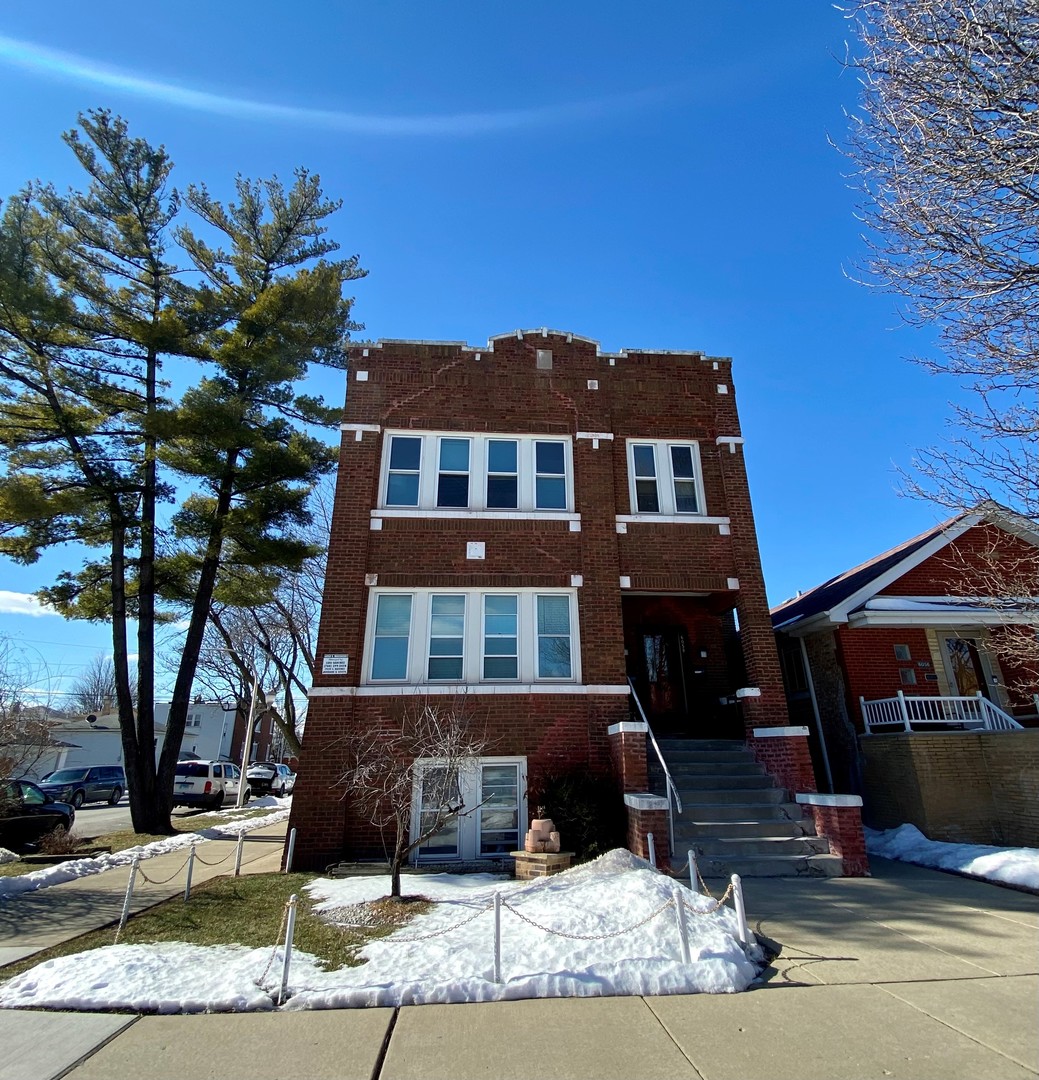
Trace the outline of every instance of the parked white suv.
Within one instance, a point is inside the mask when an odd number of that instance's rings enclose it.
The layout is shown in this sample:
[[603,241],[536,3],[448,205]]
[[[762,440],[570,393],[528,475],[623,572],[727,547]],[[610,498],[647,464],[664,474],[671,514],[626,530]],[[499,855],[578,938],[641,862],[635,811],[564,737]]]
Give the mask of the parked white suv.
[[238,795],[241,776],[239,767],[229,762],[193,760],[180,762],[176,765],[173,799],[173,806],[203,807],[216,810],[226,802],[236,802]]

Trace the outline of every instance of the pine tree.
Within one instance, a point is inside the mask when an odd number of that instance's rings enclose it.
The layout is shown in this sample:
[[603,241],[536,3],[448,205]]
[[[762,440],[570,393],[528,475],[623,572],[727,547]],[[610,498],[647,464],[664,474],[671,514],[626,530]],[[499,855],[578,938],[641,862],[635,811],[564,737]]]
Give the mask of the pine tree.
[[[306,496],[315,481],[334,467],[333,451],[311,431],[336,420],[336,412],[296,388],[312,364],[343,368],[352,301],[342,296],[345,282],[363,276],[356,259],[328,259],[337,247],[323,235],[339,204],[324,199],[318,179],[300,170],[288,191],[277,181],[237,181],[237,201],[223,205],[202,186],[188,188],[183,199],[167,187],[172,165],[164,150],[130,137],[125,122],[102,110],[80,117],[82,131],[64,137],[91,178],[86,190],[59,195],[51,186],[32,185],[8,203],[0,225],[0,487],[0,552],[31,563],[44,548],[72,541],[105,553],[64,574],[40,595],[68,616],[111,621],[117,700],[134,827],[141,832],[169,832],[173,779],[206,621],[222,568],[244,567],[272,573],[298,567],[313,548],[295,535],[307,521]],[[186,613],[188,624],[159,764],[154,761],[155,626],[173,613]],[[132,693],[128,667],[128,621],[137,620],[138,692]],[[179,220],[185,211],[200,220],[208,241]],[[174,398],[171,385],[189,387]]]

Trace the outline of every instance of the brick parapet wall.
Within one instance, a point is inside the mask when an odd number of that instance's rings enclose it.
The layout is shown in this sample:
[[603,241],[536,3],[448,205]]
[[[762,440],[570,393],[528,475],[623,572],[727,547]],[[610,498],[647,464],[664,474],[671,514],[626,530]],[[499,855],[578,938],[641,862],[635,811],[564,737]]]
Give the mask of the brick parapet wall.
[[868,876],[870,872],[862,820],[861,808],[857,806],[840,806],[812,805],[807,807],[813,818],[817,835],[828,839],[830,853],[841,858],[844,876]]
[[647,750],[647,735],[643,732],[618,732],[609,736],[611,758],[616,776],[619,778],[621,793],[648,791]]
[[859,741],[864,765],[864,814],[867,825],[886,830],[904,823],[914,824],[930,839],[954,842],[1021,845],[1039,848],[1039,729],[1009,732],[864,735]]
[[669,838],[667,820],[667,812],[663,810],[645,810],[628,806],[628,849],[641,858],[650,859],[648,835],[653,834],[653,846],[657,868],[665,872],[670,869]]
[[815,792],[817,787],[806,735],[790,735],[759,738],[752,733],[746,743],[756,759],[773,778],[779,786],[791,792]]

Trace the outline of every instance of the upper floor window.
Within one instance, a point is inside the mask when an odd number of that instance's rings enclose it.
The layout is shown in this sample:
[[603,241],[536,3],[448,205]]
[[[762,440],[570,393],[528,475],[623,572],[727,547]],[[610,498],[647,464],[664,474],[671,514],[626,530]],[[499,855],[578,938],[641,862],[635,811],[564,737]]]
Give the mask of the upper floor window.
[[698,443],[688,441],[628,439],[627,444],[629,483],[632,512],[636,514],[658,514],[662,516],[703,515],[704,507]]
[[455,683],[561,681],[578,681],[578,659],[576,595],[574,591],[540,591],[531,589],[453,592],[423,589],[407,591],[373,591],[365,665],[368,683]]
[[527,436],[475,435],[452,435],[433,433],[400,433],[386,432],[379,506],[387,509],[503,511],[567,513],[573,508],[572,442],[569,438]]

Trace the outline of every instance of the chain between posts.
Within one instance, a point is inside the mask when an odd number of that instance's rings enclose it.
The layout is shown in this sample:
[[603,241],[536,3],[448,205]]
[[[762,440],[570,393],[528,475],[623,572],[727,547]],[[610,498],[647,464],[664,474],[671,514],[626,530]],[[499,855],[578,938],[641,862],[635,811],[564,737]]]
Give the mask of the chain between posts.
[[600,934],[575,934],[551,928],[543,925],[525,915],[503,899],[501,905],[523,921],[543,932],[575,940],[603,940],[631,932],[644,926],[670,907],[674,902],[674,897],[669,897],[667,901],[657,909],[635,924],[612,932]]
[[139,865],[138,871],[145,881],[156,886],[167,884],[175,878],[187,866],[189,859],[185,858],[184,862],[168,877],[163,879],[154,879],[148,876],[143,867]]
[[715,905],[706,911],[700,911],[693,908],[683,899],[682,901],[688,911],[695,915],[708,915],[713,914],[722,908],[731,897],[733,893],[733,885],[730,883],[725,892],[720,898],[714,896],[708,893]]
[[226,854],[219,859],[214,861],[205,860],[196,850],[196,860],[207,866],[211,867],[218,866],[232,857],[236,853],[233,847]]
[[272,949],[266,965],[262,973],[254,982],[259,988],[264,989],[264,983],[273,964],[279,948],[282,944],[282,940],[285,932],[290,904],[287,900],[283,907],[282,919],[276,942]]
[[487,904],[479,908],[470,916],[460,922],[426,935],[414,937],[393,937],[391,943],[414,943],[433,939],[442,936],[471,922],[493,907],[493,902],[488,902]]

